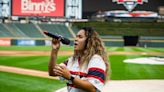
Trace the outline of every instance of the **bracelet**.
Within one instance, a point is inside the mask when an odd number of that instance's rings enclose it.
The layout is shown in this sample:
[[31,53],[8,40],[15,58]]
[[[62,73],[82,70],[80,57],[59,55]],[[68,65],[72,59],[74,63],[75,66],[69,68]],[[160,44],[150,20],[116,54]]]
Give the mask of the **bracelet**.
[[70,80],[73,82],[74,81],[74,77],[72,75]]
[[75,78],[76,77],[71,76],[69,80],[67,81],[72,84]]

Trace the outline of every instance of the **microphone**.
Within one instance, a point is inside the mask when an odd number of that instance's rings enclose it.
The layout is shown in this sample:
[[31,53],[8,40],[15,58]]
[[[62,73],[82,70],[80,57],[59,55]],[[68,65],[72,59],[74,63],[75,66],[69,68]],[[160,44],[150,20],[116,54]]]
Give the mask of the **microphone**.
[[60,41],[64,44],[69,45],[70,44],[70,40],[66,38],[64,38],[64,37],[60,35],[56,35],[51,33],[47,31],[43,31],[43,33],[52,38],[59,39],[60,39]]

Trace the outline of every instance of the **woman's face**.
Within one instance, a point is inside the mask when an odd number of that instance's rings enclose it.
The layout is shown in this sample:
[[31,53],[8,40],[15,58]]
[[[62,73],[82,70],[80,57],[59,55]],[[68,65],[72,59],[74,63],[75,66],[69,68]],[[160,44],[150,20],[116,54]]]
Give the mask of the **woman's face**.
[[85,32],[82,28],[77,34],[74,42],[74,50],[76,51],[80,51],[84,50],[86,42],[87,36],[86,38]]

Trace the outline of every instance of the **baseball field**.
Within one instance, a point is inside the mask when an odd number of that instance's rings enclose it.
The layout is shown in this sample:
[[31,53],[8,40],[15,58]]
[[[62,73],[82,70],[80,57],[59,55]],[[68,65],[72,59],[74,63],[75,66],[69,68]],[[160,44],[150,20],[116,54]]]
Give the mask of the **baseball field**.
[[[142,57],[164,57],[164,48],[152,48],[132,47],[107,47],[109,58],[111,72],[109,75],[111,80],[126,80],[155,79],[164,79],[164,65],[142,64],[128,63],[124,63],[123,60],[128,59],[132,59]],[[49,46],[17,46],[5,47],[1,46],[0,49],[0,66],[4,66],[20,68],[21,69],[27,69],[41,71],[47,72],[48,68],[48,64],[51,47]],[[0,92],[53,92],[58,89],[62,87],[66,86],[65,83],[55,79],[51,79],[49,78],[32,76],[24,74],[14,73],[15,70],[11,70],[7,72],[3,71],[4,70],[0,68]],[[69,46],[61,46],[61,48],[58,55],[57,63],[60,63],[67,59],[67,58],[73,54],[73,47]]]

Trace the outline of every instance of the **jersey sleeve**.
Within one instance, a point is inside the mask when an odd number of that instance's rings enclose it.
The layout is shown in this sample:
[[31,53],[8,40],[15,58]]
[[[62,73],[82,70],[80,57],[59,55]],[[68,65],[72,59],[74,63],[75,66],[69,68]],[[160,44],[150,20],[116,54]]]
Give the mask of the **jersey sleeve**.
[[87,77],[86,77],[89,82],[94,86],[96,87],[97,91],[101,91],[104,85],[105,81],[105,77],[106,77],[105,73],[106,67],[104,62],[102,58],[98,55],[94,55],[91,59],[88,65],[88,72]]

